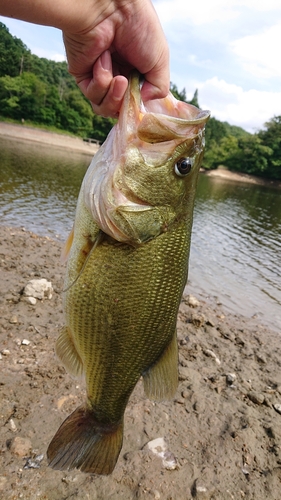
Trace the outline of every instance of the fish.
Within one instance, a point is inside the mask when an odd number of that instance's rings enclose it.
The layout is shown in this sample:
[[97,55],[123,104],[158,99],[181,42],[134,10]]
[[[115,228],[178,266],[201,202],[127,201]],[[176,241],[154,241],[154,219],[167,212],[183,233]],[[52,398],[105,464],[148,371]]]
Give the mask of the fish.
[[73,229],[65,245],[64,254],[67,264],[64,288],[64,307],[65,323],[56,342],[56,354],[68,372],[74,376],[85,378],[87,400],[62,423],[48,447],[47,454],[50,467],[59,470],[78,469],[87,473],[107,475],[113,472],[123,445],[124,414],[130,395],[141,376],[146,396],[157,401],[173,398],[178,386],[178,353],[176,324],[178,311],[187,276],[194,203],[198,175],[204,152],[204,129],[210,113],[185,102],[178,101],[170,92],[166,98],[145,102],[141,98],[142,76],[135,70],[131,75],[117,122],[94,157],[84,177],[78,199]]

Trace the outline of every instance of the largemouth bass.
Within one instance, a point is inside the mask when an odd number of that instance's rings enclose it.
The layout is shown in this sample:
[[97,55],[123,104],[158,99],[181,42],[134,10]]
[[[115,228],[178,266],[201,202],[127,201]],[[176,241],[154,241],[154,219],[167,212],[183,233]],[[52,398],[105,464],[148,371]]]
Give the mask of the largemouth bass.
[[204,127],[210,112],[200,110],[193,106],[176,100],[171,93],[166,98],[145,103],[141,102],[139,74],[132,73],[118,121],[95,156],[84,178],[78,200],[74,228],[66,246],[68,261],[65,283],[64,302],[66,325],[62,330],[56,344],[56,352],[66,369],[75,376],[85,375],[88,400],[65,420],[50,443],[47,454],[51,468],[62,470],[76,468],[86,472],[109,475],[113,470],[122,447],[124,413],[129,397],[142,375],[146,396],[158,400],[173,397],[178,385],[178,359],[176,329],[177,314],[182,294],[187,278],[190,241],[196,184],[204,148]]

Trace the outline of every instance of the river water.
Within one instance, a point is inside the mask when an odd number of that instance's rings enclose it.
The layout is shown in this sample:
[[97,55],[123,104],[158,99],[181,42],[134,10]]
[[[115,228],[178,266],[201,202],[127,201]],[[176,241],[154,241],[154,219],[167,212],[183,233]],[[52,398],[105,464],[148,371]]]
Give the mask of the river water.
[[[229,311],[249,317],[255,317],[281,334],[281,191],[273,188],[229,181],[224,179],[200,175],[194,217],[189,272],[189,281],[187,291],[197,296],[201,294],[219,302]],[[88,156],[40,145],[0,138],[0,210],[1,224],[24,227],[36,233],[64,240],[72,227],[77,197],[82,179],[90,161]]]

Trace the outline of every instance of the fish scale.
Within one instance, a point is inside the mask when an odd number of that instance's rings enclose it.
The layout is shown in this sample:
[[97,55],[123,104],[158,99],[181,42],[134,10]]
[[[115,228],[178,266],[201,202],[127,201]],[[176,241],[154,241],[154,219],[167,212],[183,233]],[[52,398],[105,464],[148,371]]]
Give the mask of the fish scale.
[[141,103],[139,75],[132,73],[118,121],[94,158],[84,178],[79,195],[73,231],[66,244],[64,256],[68,256],[64,293],[64,305],[66,324],[57,340],[56,351],[63,364],[71,374],[85,377],[87,398],[86,403],[75,410],[61,425],[50,444],[47,453],[50,464],[53,468],[62,470],[75,468],[98,474],[108,474],[113,471],[122,446],[124,413],[129,397],[141,375],[146,395],[156,400],[173,397],[178,383],[178,359],[176,329],[177,314],[182,294],[187,278],[189,251],[196,183],[203,156],[204,129],[209,113],[177,100],[170,93],[165,99],[147,103]]

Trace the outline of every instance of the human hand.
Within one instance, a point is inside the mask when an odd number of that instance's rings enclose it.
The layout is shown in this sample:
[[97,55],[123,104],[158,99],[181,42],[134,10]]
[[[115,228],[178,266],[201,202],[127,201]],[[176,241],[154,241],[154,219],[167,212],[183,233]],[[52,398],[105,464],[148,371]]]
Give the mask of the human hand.
[[[146,77],[141,93],[143,101],[166,96],[169,90],[169,56],[168,45],[155,10],[150,0],[103,0],[101,14],[97,16],[96,7],[94,16],[87,15],[85,20],[77,20],[77,24],[64,32],[64,40],[70,73],[74,76],[78,85],[83,93],[91,102],[94,112],[101,115],[115,117],[117,116],[128,84],[127,78],[132,68],[135,68]],[[74,32],[77,25],[79,32]]]

